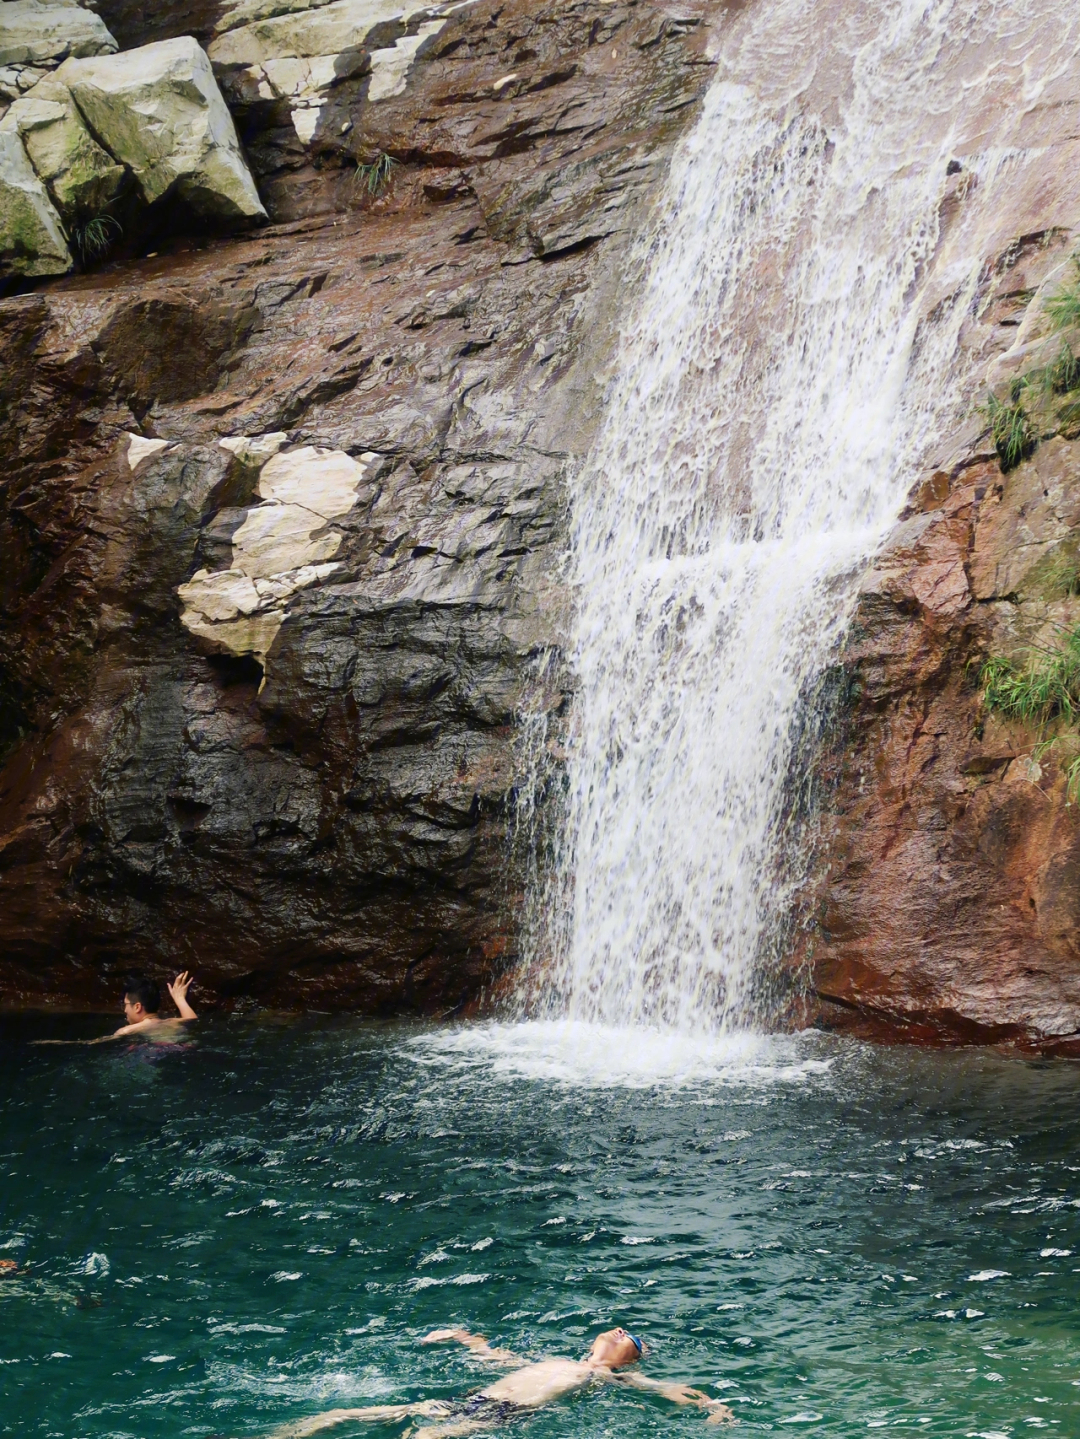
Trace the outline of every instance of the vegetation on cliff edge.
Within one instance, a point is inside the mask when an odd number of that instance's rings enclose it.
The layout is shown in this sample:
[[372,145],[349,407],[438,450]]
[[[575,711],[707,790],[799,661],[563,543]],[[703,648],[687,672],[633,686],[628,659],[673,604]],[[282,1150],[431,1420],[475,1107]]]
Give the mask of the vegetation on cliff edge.
[[[1064,744],[1071,750],[1080,751],[1080,630],[1080,626],[1063,634],[1059,645],[1051,649],[1033,648],[1024,666],[999,656],[991,657],[983,666],[980,677],[985,709],[1034,728],[1039,737],[1032,756],[1038,761],[1053,745]],[[1080,796],[1080,756],[1080,752],[1065,766],[1068,803]]]
[[[1004,472],[1009,472],[1033,454],[1041,439],[1080,423],[1080,359],[1064,341],[1060,352],[1051,363],[1025,371],[1010,382],[1007,401],[990,394],[980,411],[989,423],[990,435]],[[1080,257],[1074,257],[1075,277],[1045,301],[1044,308],[1050,319],[1053,334],[1080,326]]]

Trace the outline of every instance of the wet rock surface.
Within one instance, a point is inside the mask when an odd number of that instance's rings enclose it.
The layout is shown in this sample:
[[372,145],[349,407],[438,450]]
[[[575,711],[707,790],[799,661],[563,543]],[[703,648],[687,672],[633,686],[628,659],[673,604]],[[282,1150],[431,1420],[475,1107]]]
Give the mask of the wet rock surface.
[[[542,677],[566,604],[559,578],[566,475],[588,445],[605,322],[631,236],[669,151],[712,72],[694,9],[582,2],[565,6],[472,4],[455,11],[403,70],[401,92],[372,101],[365,71],[342,78],[305,143],[290,103],[259,99],[234,113],[272,225],[241,238],[164,236],[157,256],[134,257],[0,301],[0,457],[0,742],[0,993],[7,1002],[112,1002],[125,969],[195,968],[211,997],[445,1013],[474,1002],[514,959],[518,879],[508,838],[524,761],[515,738],[522,711],[560,709],[562,690]],[[211,45],[219,12],[102,3],[97,8],[124,47],[172,39],[175,25]],[[374,187],[355,172],[383,154],[393,158]],[[319,466],[354,467],[343,490]],[[323,500],[304,507],[306,465]]]

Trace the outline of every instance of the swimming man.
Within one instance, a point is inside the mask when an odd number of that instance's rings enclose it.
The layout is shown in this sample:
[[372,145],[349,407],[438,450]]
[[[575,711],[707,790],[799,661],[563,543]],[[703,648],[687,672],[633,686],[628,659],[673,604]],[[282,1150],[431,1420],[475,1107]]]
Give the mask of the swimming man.
[[155,980],[143,977],[130,979],[123,995],[123,1006],[126,1023],[111,1034],[88,1040],[38,1040],[36,1044],[62,1044],[69,1043],[98,1044],[133,1035],[161,1029],[168,1031],[197,1018],[196,1013],[186,998],[192,981],[191,975],[186,971],[177,975],[173,982],[166,985],[177,1009],[179,1016],[164,1018],[159,1014],[161,1002],[160,987]]
[[436,1330],[424,1337],[424,1344],[453,1339],[467,1347],[478,1359],[504,1366],[516,1366],[511,1373],[460,1401],[423,1401],[419,1403],[326,1411],[275,1430],[268,1439],[302,1439],[346,1420],[390,1421],[419,1416],[437,1421],[411,1431],[413,1439],[446,1439],[493,1430],[595,1382],[613,1382],[649,1392],[681,1405],[691,1405],[708,1412],[708,1424],[736,1422],[727,1405],[685,1385],[649,1379],[638,1374],[617,1372],[641,1359],[645,1351],[641,1341],[620,1327],[599,1334],[582,1360],[559,1358],[530,1363],[506,1350],[491,1347],[485,1339],[461,1329]]

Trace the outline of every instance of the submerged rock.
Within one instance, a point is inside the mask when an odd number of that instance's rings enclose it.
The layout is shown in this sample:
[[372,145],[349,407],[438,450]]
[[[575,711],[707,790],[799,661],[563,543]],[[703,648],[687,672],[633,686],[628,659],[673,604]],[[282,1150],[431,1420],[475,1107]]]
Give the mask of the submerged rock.
[[71,59],[62,64],[56,77],[68,87],[90,127],[112,155],[130,168],[147,204],[174,192],[199,214],[230,220],[265,218],[265,212],[242,154],[233,121],[219,91],[207,56],[193,38],[182,37],[99,59]]
[[61,221],[31,163],[17,128],[0,128],[0,276],[9,275],[32,277],[64,274],[73,266]]

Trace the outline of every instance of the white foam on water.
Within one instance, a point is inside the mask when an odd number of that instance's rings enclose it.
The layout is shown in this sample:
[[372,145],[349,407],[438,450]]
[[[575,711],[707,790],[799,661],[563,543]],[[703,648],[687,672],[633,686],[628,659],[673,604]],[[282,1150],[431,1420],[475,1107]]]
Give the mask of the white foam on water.
[[[604,415],[590,459],[571,485],[571,573],[577,610],[570,655],[578,686],[569,742],[569,812],[562,864],[550,890],[534,893],[528,1013],[691,1033],[739,1030],[763,1019],[761,974],[805,871],[784,834],[799,720],[813,709],[814,684],[847,630],[861,574],[893,524],[914,481],[982,396],[961,335],[986,287],[986,258],[1002,252],[1029,211],[1044,110],[1073,101],[1080,23],[1073,0],[819,0],[767,0],[720,20],[716,76],[697,124],[674,158],[659,221],[643,242]],[[635,1067],[620,1051],[644,1045],[660,1067],[683,1072],[653,1036],[613,1043],[612,1071]]]
[[658,1030],[617,1028],[574,1019],[514,1023],[489,1023],[436,1031],[408,1040],[403,1049],[419,1063],[487,1073],[498,1077],[548,1081],[560,1086],[583,1089],[722,1087],[758,1088],[819,1080],[830,1071],[833,1059],[821,1056],[821,1043],[809,1037],[743,1034],[686,1036]]

